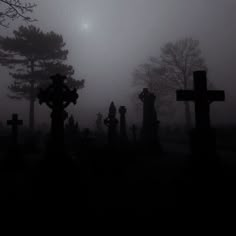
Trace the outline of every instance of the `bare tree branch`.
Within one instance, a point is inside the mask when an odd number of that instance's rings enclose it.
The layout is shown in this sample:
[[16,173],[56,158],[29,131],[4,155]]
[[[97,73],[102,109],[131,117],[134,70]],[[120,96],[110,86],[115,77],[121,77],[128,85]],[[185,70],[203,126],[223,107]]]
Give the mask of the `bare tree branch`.
[[8,27],[9,25],[9,21],[13,21],[19,18],[20,18],[27,22],[32,22],[36,20],[28,16],[28,13],[32,13],[34,8],[36,7],[36,4],[35,3],[31,3],[27,1],[23,0],[0,0],[0,26],[4,27]]
[[195,70],[206,70],[206,66],[199,47],[199,41],[191,38],[185,38],[180,40],[173,42],[166,43],[161,49],[161,53],[159,57],[150,57],[148,62],[144,64],[139,65],[133,74],[134,81],[133,84],[136,87],[140,89],[146,87],[152,92],[156,95],[157,101],[157,109],[160,111],[166,110],[170,110],[171,104],[174,100],[176,89],[186,89],[192,85],[192,75]]

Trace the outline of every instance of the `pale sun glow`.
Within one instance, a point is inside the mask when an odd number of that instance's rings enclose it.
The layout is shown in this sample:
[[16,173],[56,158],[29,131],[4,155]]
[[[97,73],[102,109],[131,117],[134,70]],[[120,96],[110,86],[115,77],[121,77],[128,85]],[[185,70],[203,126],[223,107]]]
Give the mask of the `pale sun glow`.
[[90,27],[89,23],[82,23],[81,26],[81,30],[85,32],[88,32],[90,28]]

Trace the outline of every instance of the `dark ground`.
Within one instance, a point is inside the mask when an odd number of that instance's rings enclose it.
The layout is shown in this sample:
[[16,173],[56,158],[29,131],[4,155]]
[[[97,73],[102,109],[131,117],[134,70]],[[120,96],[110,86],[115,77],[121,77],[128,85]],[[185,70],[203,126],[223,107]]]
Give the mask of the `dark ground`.
[[118,214],[145,215],[153,215],[160,209],[204,210],[219,209],[225,210],[234,208],[236,196],[235,192],[236,174],[236,168],[235,153],[230,151],[219,151],[213,162],[207,162],[207,158],[203,156],[194,159],[188,152],[186,146],[166,141],[163,145],[163,153],[148,153],[137,146],[125,149],[91,148],[69,155],[66,160],[60,161],[55,157],[53,161],[43,160],[43,154],[28,154],[21,160],[15,161],[1,160],[1,201],[5,207],[22,207],[32,209],[47,210],[48,208],[73,209],[81,214],[108,215],[112,213]]

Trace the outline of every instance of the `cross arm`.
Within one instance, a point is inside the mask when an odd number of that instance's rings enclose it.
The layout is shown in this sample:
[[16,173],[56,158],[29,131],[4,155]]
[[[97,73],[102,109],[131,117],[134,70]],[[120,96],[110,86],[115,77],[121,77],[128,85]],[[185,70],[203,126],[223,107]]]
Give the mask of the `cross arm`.
[[225,92],[220,90],[212,90],[208,91],[208,98],[210,102],[219,101],[225,101]]

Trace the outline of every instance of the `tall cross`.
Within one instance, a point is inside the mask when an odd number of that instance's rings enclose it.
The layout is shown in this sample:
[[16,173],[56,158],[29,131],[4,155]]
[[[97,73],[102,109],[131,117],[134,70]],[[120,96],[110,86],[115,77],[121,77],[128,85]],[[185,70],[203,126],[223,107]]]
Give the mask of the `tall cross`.
[[210,128],[210,104],[215,101],[224,101],[225,99],[225,95],[224,91],[218,90],[208,90],[207,87],[207,76],[206,71],[198,71],[194,72],[194,90],[178,90],[177,93],[177,101],[191,101],[195,102],[195,112],[196,128],[199,129],[206,129]]
[[40,105],[41,104],[45,103],[48,107],[52,109],[51,118],[52,118],[51,127],[52,142],[53,148],[59,149],[63,148],[64,138],[64,122],[67,117],[67,113],[64,109],[71,103],[72,103],[76,104],[77,98],[78,100],[78,95],[76,89],[70,90],[66,84],[65,83],[66,77],[58,74],[56,75],[51,77],[52,83],[45,91],[41,89],[38,96],[39,100]]
[[18,142],[18,126],[19,126],[23,125],[23,121],[18,119],[18,114],[13,114],[12,117],[12,119],[7,121],[7,125],[12,127],[12,144],[15,148],[17,146]]

